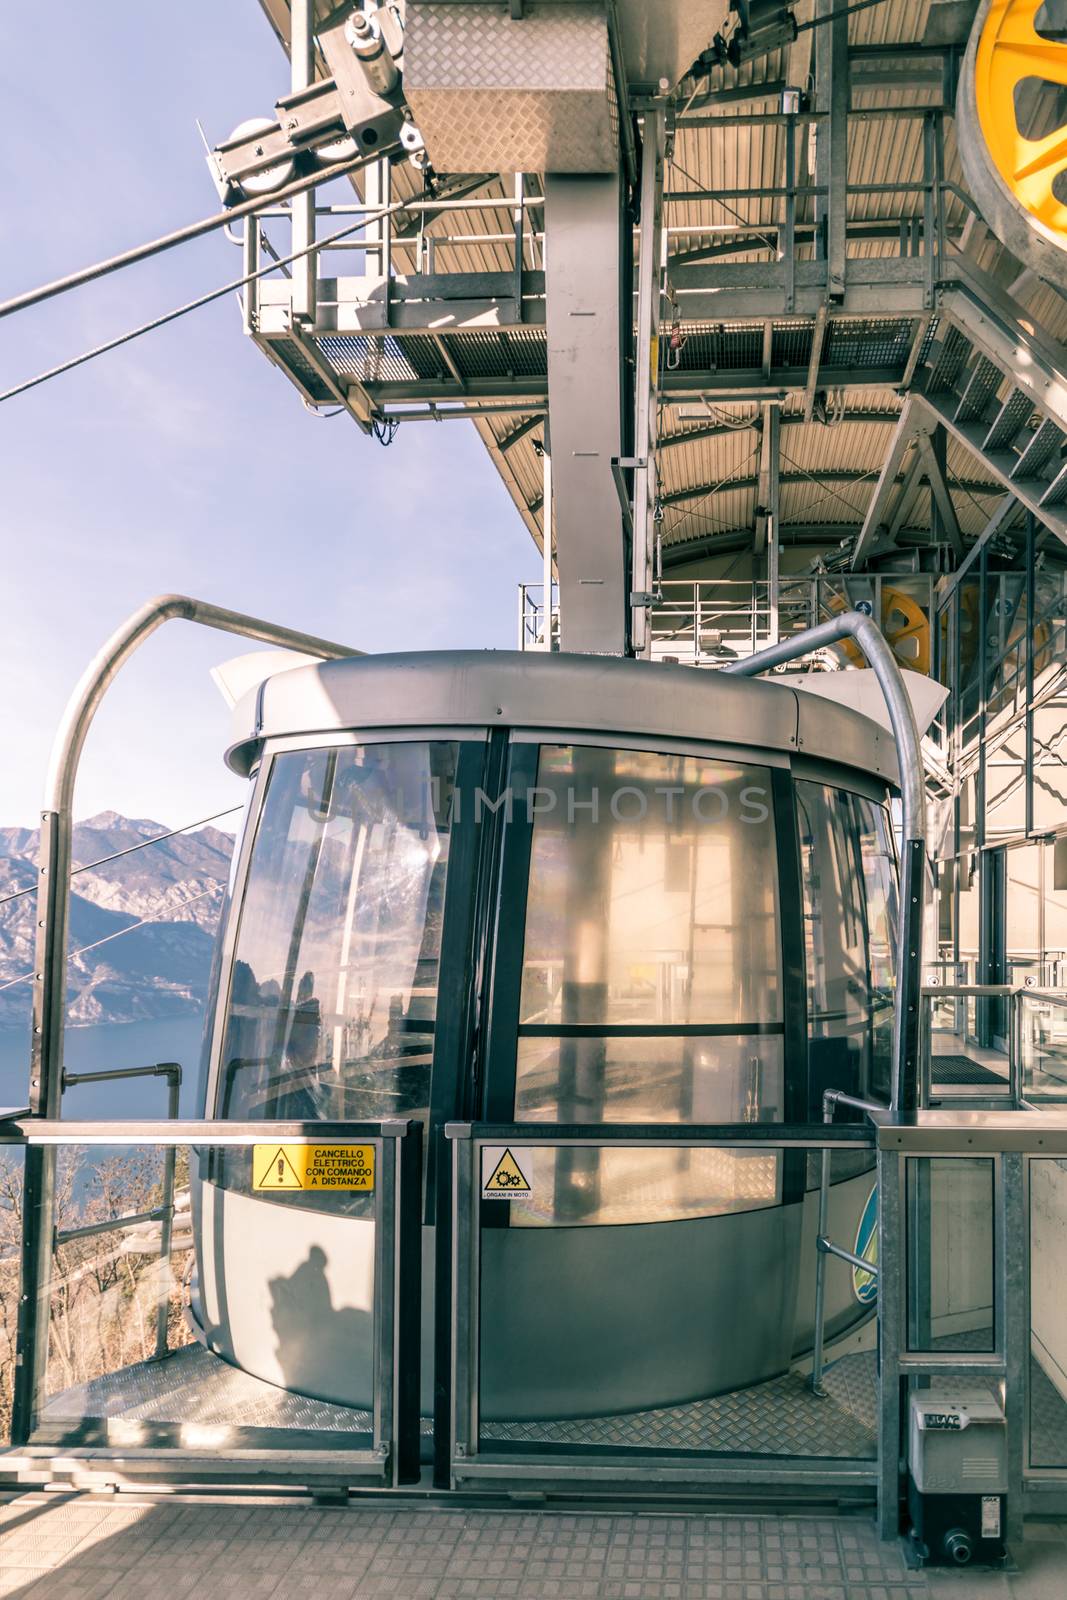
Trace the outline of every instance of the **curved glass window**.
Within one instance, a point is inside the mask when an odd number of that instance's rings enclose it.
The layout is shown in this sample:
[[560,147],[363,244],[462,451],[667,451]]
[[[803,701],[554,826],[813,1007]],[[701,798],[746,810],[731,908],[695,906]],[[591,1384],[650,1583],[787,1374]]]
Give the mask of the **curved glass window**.
[[281,754],[273,760],[242,901],[220,1063],[217,1097],[218,1114],[236,1119],[368,1119],[427,1116],[446,872],[458,745],[449,741],[375,744]]
[[804,929],[809,1027],[810,1114],[821,1117],[823,1091],[829,1087],[887,1102],[890,1094],[893,1017],[896,984],[897,870],[890,822],[885,808],[859,795],[806,780],[796,784],[802,872]]
[[529,805],[533,826],[521,990],[515,1102],[517,1119],[569,1122],[694,1122],[782,1118],[782,1023],[776,851],[769,769],[739,763],[663,753],[554,744],[543,748]]

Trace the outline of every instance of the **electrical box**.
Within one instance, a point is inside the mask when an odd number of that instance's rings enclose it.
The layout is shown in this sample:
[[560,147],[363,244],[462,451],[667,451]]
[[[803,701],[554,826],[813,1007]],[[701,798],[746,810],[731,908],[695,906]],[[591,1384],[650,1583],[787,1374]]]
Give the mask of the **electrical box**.
[[999,1400],[984,1386],[943,1382],[911,1395],[908,1450],[910,1534],[925,1564],[956,1566],[1000,1561],[1005,1556],[1004,1527],[1007,1480],[1006,1420]]

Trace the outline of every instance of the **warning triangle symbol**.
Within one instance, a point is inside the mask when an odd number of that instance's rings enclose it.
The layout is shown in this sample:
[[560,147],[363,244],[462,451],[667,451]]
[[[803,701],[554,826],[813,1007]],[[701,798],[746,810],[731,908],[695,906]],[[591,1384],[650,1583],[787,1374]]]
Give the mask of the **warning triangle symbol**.
[[256,1186],[262,1190],[300,1190],[303,1186],[300,1177],[283,1148],[279,1147],[271,1157]]
[[506,1149],[484,1187],[485,1191],[500,1191],[517,1194],[531,1192],[530,1185],[517,1163],[510,1149]]

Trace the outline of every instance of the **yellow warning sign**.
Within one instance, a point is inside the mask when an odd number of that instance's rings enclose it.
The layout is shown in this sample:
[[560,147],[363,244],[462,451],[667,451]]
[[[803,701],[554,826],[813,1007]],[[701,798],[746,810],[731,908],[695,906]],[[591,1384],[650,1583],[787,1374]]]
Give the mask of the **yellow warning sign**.
[[375,1150],[373,1145],[286,1145],[265,1144],[253,1146],[253,1187],[255,1191],[337,1190],[344,1191],[373,1191],[375,1176]]
[[[483,1149],[483,1198],[500,1199],[528,1196],[532,1193],[531,1184],[510,1148],[506,1148],[498,1157],[496,1150]],[[529,1166],[528,1153],[523,1152],[523,1157]],[[486,1179],[484,1173],[488,1169],[491,1175]]]

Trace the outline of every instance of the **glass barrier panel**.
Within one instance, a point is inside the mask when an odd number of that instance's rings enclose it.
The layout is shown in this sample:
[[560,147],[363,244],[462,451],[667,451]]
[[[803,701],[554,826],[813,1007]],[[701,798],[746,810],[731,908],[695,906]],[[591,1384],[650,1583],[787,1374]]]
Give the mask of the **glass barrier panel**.
[[921,1157],[907,1160],[907,1270],[908,1348],[912,1351],[991,1352],[995,1347],[994,1296],[994,1160],[987,1157]]
[[1046,996],[1024,993],[1020,997],[1019,1045],[1021,1061],[1021,1086],[1023,1098],[1031,1102],[1062,1102],[1067,1100],[1067,1004]]
[[[814,1330],[819,1191],[808,1187],[813,1153],[800,1147],[554,1144],[548,1141],[509,1145],[475,1144],[477,1263],[472,1390],[477,1396],[476,1448],[481,1456],[627,1453],[876,1459],[876,1276],[838,1258],[827,1258],[825,1287],[826,1390],[829,1398],[816,1398],[809,1386]],[[826,1231],[842,1247],[877,1266],[876,1202],[871,1150],[836,1148]]]
[[1067,1280],[1067,1161],[1032,1157],[1029,1162],[1030,1276],[1029,1467],[1067,1469],[1067,1319],[1064,1315],[1064,1284]]
[[17,1331],[21,1284],[21,1220],[23,1205],[23,1150],[15,1147],[0,1148],[0,1446],[11,1443],[11,1425],[17,1350]]
[[963,1090],[971,1094],[1006,1095],[1010,1093],[1010,1064],[1006,1040],[990,1033],[989,1014],[992,1007],[1004,1004],[996,998],[960,994],[951,988],[932,985],[941,991],[922,997],[926,1012],[926,1033],[930,1056],[930,1086],[933,1099],[946,1090]]
[[43,1147],[47,1163],[37,1225],[54,1233],[49,1282],[37,1317],[38,1391],[32,1445],[160,1447],[188,1450],[371,1451],[378,1442],[383,1376],[380,1336],[383,1284],[382,1215],[382,1140],[335,1144],[279,1143],[278,1138],[253,1145],[79,1145]]

